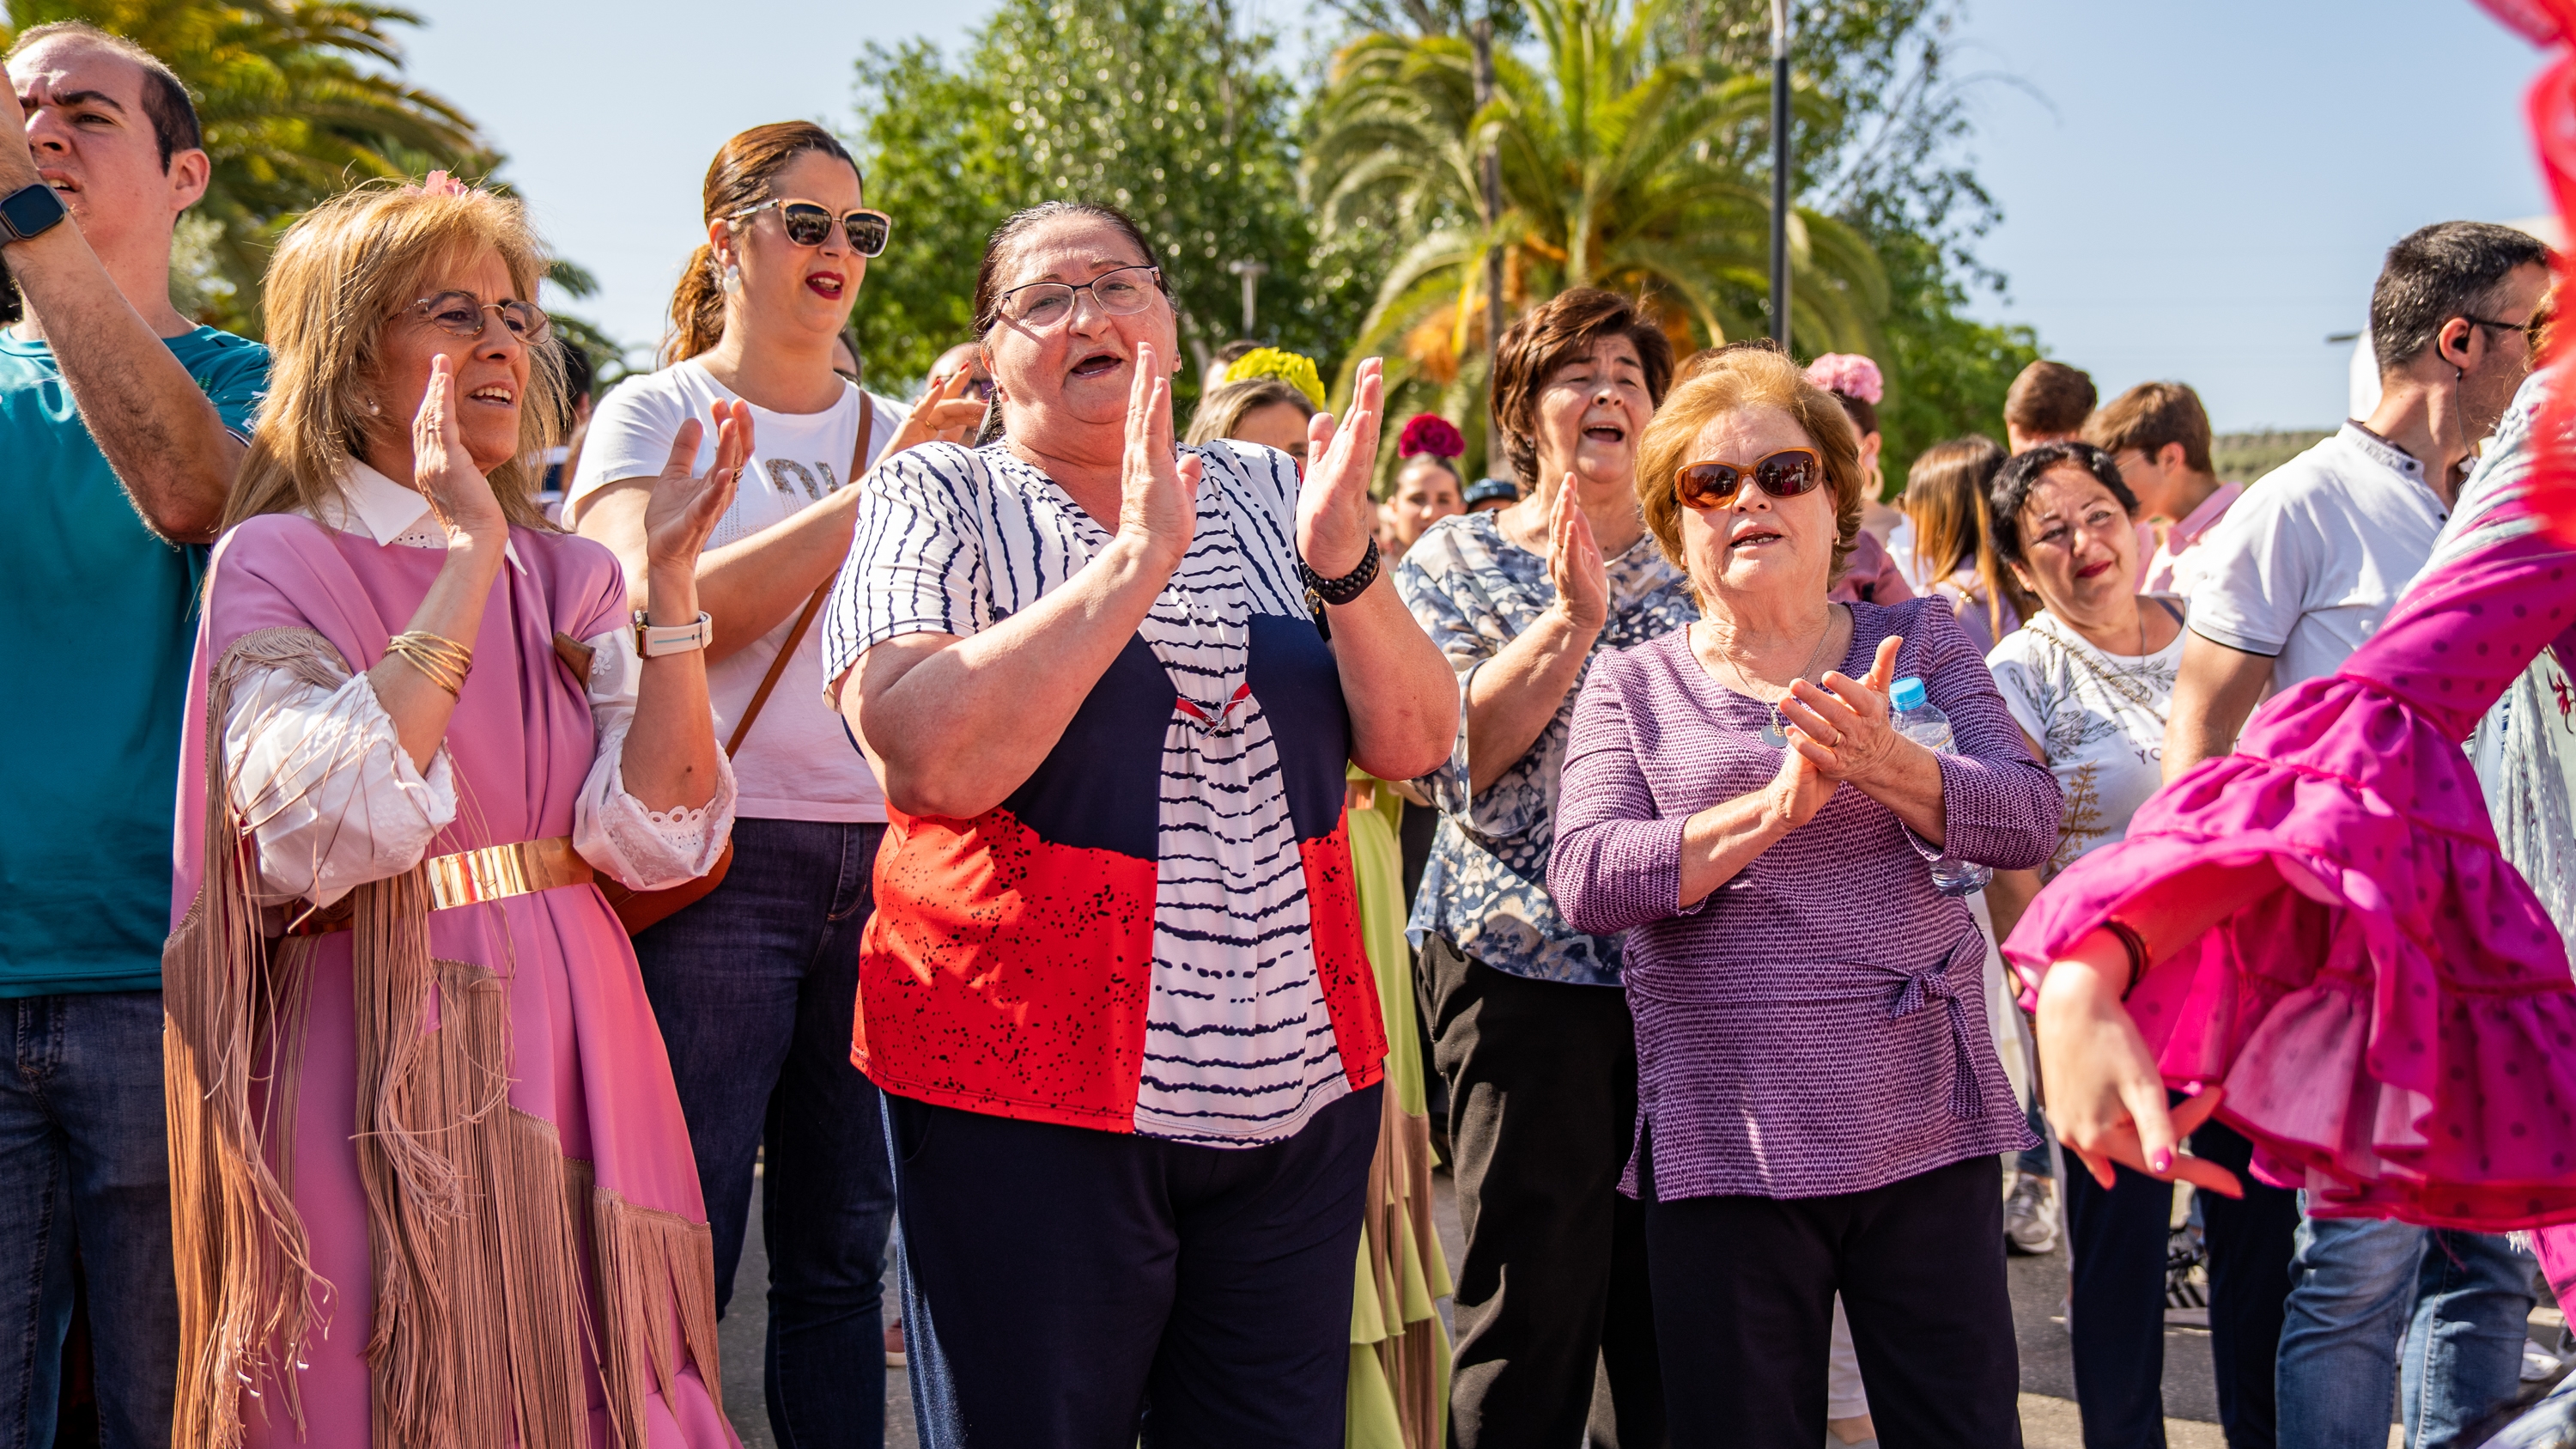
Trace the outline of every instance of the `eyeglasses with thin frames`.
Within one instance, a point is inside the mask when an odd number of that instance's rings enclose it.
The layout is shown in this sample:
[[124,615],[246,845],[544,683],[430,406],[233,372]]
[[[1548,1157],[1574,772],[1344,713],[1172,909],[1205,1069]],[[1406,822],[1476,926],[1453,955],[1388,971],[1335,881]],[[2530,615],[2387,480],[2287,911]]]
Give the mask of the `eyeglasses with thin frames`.
[[550,334],[550,319],[542,309],[531,303],[512,299],[486,303],[469,291],[449,290],[416,300],[408,310],[413,316],[454,337],[469,340],[479,338],[485,329],[484,313],[496,314],[506,331],[523,343],[535,343]]
[[1103,314],[1130,315],[1146,310],[1159,287],[1161,275],[1158,267],[1142,264],[1112,269],[1086,283],[1077,285],[1051,281],[1032,282],[1003,292],[995,305],[999,316],[1032,330],[1049,328],[1071,317],[1078,294],[1088,292]]

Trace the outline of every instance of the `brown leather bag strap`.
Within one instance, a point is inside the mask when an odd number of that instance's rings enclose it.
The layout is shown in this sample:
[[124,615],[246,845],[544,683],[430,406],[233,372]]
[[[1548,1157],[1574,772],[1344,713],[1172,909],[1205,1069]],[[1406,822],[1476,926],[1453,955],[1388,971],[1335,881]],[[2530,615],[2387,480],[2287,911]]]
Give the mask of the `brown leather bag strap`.
[[[728,759],[736,755],[779,681],[805,633],[826,600],[838,575],[836,569],[807,600],[793,627],[753,695],[725,747]],[[861,388],[861,419],[849,475],[851,486],[856,487],[868,458],[874,419],[874,400]]]

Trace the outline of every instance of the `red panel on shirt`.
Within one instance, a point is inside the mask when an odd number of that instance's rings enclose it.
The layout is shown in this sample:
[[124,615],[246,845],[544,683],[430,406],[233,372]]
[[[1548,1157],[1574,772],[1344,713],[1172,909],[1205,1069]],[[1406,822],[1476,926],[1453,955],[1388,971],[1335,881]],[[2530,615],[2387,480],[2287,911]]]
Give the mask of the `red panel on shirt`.
[[[1004,808],[969,821],[907,817],[889,807],[889,830],[874,873],[876,908],[863,936],[852,1059],[862,1072],[888,1092],[971,1111],[1113,1131],[1132,1131],[1147,1016],[1156,885],[1156,863],[1119,852],[1046,843]],[[1357,952],[1356,911],[1349,937]]]
[[1306,881],[1314,957],[1349,1085],[1356,1091],[1382,1079],[1387,1043],[1373,970],[1365,952],[1356,893],[1356,878],[1348,844],[1346,812],[1329,835],[1300,841],[1300,852]]

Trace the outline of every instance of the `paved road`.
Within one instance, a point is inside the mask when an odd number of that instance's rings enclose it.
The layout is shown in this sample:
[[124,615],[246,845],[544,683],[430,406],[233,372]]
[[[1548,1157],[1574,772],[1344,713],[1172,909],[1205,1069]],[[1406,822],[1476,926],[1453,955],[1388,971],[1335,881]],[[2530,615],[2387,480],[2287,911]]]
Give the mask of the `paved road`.
[[[2040,1258],[2015,1257],[2009,1267],[2021,1363],[2022,1415],[2027,1449],[2081,1449],[2068,1343],[2061,1321],[2066,1269],[2063,1254]],[[732,1313],[720,1325],[725,1405],[747,1449],[778,1449],[768,1427],[761,1382],[766,1257],[760,1237],[759,1213],[753,1212]],[[2175,1326],[2166,1332],[2163,1393],[2169,1449],[2221,1449],[2207,1332]],[[900,1371],[889,1371],[888,1449],[917,1449],[911,1409]],[[1447,1173],[1435,1176],[1437,1219],[1443,1243],[1454,1263],[1462,1250],[1454,1194]],[[2391,1445],[2403,1443],[2392,1428]]]

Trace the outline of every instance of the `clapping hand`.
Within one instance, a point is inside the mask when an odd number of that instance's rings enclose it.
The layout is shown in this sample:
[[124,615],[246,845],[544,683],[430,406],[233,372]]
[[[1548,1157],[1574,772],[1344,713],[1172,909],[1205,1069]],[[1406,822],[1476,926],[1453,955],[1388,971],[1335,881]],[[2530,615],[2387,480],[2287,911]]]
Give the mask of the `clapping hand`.
[[1595,534],[1577,499],[1577,478],[1569,471],[1559,489],[1548,522],[1548,578],[1557,595],[1555,605],[1577,629],[1594,636],[1606,625],[1609,602],[1608,577]]
[[462,439],[457,418],[456,383],[453,359],[444,354],[432,357],[430,377],[412,425],[413,485],[423,496],[453,544],[478,541],[506,540],[508,521],[487,479],[474,465]]
[[1896,658],[1904,640],[1891,635],[1880,642],[1872,666],[1864,678],[1856,681],[1838,671],[1828,671],[1817,684],[1799,678],[1779,704],[1780,713],[1793,728],[1792,744],[1827,780],[1874,780],[1905,743],[1893,726],[1889,698]]
[[1825,777],[1808,757],[1795,747],[1782,750],[1782,765],[1766,790],[1770,812],[1787,828],[1793,830],[1806,824],[1839,787],[1839,782]]
[[1203,465],[1197,454],[1178,458],[1173,439],[1170,379],[1151,344],[1138,344],[1125,429],[1122,475],[1122,491],[1117,534],[1145,548],[1148,557],[1167,572],[1177,568],[1195,535],[1197,494]]
[[667,462],[653,483],[644,518],[649,568],[693,576],[698,557],[716,524],[730,506],[753,445],[753,421],[748,403],[719,401],[713,409],[718,438],[714,461],[705,475],[693,475],[694,463],[705,431],[696,419],[685,420],[675,434]]
[[1342,578],[1360,569],[1379,519],[1369,489],[1376,460],[1384,393],[1381,359],[1368,358],[1358,368],[1352,408],[1339,426],[1331,413],[1319,412],[1310,419],[1306,469],[1299,493],[1296,542],[1300,555],[1317,575],[1328,580]]
[[986,404],[965,394],[974,381],[971,369],[961,367],[955,373],[932,379],[932,384],[908,411],[904,421],[879,455],[880,459],[931,441],[970,444],[984,417]]

